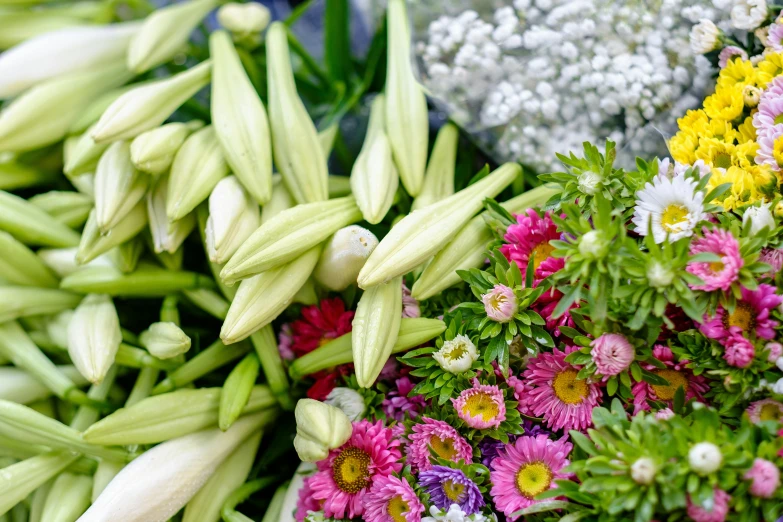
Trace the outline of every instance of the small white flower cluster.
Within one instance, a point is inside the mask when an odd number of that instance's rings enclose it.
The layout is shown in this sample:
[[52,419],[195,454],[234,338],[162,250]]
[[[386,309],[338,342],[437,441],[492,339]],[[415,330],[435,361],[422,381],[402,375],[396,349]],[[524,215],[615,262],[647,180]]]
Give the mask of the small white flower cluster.
[[412,5],[414,20],[430,17],[415,46],[423,66],[422,81],[435,99],[442,103],[453,119],[476,135],[502,160],[517,160],[543,170],[557,162],[554,153],[580,149],[583,141],[602,142],[606,137],[618,142],[619,152],[631,161],[636,154],[666,153],[665,144],[661,134],[676,130],[663,127],[662,121],[674,122],[681,112],[698,104],[712,72],[706,58],[693,56],[689,44],[690,28],[702,19],[713,20],[720,29],[730,24],[731,5],[719,0],[656,0],[642,3],[626,0],[516,0],[492,11],[498,2],[465,0],[440,4],[448,11],[435,17],[417,2]]

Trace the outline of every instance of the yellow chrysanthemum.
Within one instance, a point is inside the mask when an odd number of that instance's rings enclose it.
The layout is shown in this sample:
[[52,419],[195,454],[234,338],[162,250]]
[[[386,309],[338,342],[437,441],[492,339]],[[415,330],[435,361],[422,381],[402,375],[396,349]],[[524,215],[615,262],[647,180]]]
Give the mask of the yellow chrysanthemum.
[[687,132],[691,132],[697,135],[702,134],[708,128],[710,121],[705,111],[700,109],[698,110],[688,110],[684,116],[678,119],[677,118],[678,128],[682,131]]
[[712,119],[705,130],[698,135],[701,137],[712,138],[729,143],[734,143],[738,136],[738,132],[734,128],[730,122],[718,119]]
[[713,138],[700,138],[698,147],[695,154],[697,159],[703,160],[705,164],[711,167],[727,169],[738,162],[735,157],[735,145]]
[[738,125],[737,129],[738,133],[737,138],[738,143],[743,143],[752,141],[756,141],[757,135],[756,130],[752,122],[752,114],[746,118],[742,124]]
[[[754,165],[746,169],[750,173],[753,178],[755,186],[760,193],[767,198],[771,199],[775,197],[777,188],[780,184],[780,173],[772,170],[771,166],[764,164],[766,165]],[[776,159],[778,159],[778,153],[776,150],[775,153]]]
[[783,73],[783,54],[779,53],[768,53],[762,61],[757,64],[757,82],[760,87],[764,87],[773,79]]
[[747,169],[755,165],[755,159],[759,146],[757,142],[753,141],[748,141],[735,146],[734,153],[735,163],[742,168]]
[[753,85],[757,82],[757,71],[749,60],[744,60],[736,59],[730,61],[720,72],[717,83],[719,86],[726,87]]
[[718,86],[715,93],[706,98],[704,102],[704,109],[707,115],[711,118],[731,121],[739,117],[742,113],[744,109],[744,104],[742,92],[742,88],[738,86],[730,87],[724,87]]
[[748,171],[739,167],[732,166],[727,169],[713,169],[712,174],[708,183],[708,191],[726,183],[731,183],[731,189],[720,196],[717,201],[721,203],[725,210],[729,211],[748,204],[751,204],[759,200],[759,194],[754,181],[752,174]]
[[684,131],[680,131],[668,141],[668,145],[671,156],[676,161],[683,164],[692,164],[696,161],[696,157],[695,153],[698,146],[698,139],[695,134]]

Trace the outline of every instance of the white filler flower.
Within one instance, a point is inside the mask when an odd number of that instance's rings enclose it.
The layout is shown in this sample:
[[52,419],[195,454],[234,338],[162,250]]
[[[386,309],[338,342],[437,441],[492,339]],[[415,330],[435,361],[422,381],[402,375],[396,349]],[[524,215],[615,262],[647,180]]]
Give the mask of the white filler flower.
[[700,442],[693,446],[688,453],[688,458],[689,464],[692,470],[701,475],[705,475],[716,471],[721,467],[722,461],[722,454],[720,448],[714,444],[709,442]]
[[695,190],[696,182],[681,175],[670,179],[663,175],[659,175],[654,178],[652,183],[648,182],[642,190],[637,193],[636,207],[632,221],[636,227],[636,232],[642,235],[647,235],[651,227],[653,236],[656,243],[661,243],[668,236],[671,242],[691,236],[697,224],[704,219],[703,204],[704,194]]
[[444,342],[443,346],[439,350],[433,354],[433,357],[444,370],[451,373],[461,373],[467,371],[478,358],[478,352],[475,345],[467,336],[461,334],[456,336],[452,340]]

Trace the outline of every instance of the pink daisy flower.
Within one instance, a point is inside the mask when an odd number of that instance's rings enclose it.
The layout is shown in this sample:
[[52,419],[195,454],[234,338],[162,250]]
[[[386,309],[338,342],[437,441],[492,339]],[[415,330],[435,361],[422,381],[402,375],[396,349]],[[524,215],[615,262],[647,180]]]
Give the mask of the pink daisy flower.
[[765,345],[765,348],[768,352],[767,362],[775,363],[783,354],[783,345],[777,342],[770,342]]
[[395,380],[395,387],[388,392],[382,403],[382,407],[384,412],[388,418],[401,422],[408,418],[412,419],[417,417],[420,412],[426,407],[426,401],[424,397],[420,395],[408,396],[415,386],[409,377],[405,376]]
[[323,299],[318,305],[304,307],[301,312],[302,318],[291,323],[291,333],[293,341],[290,348],[294,353],[298,357],[310,352],[329,341],[351,331],[354,312],[345,310],[345,305],[340,298]]
[[553,441],[545,435],[539,435],[535,437],[523,436],[518,438],[515,443],[506,445],[492,462],[490,476],[492,486],[491,495],[497,509],[503,512],[511,521],[519,517],[510,517],[513,513],[537,503],[534,497],[543,492],[557,487],[554,481],[558,479],[566,479],[571,476],[561,470],[570,464],[567,458],[573,446],[563,440]]
[[719,54],[719,66],[721,69],[726,67],[731,59],[738,57],[743,60],[747,60],[748,56],[746,51],[736,46],[725,46]]
[[780,52],[783,51],[783,25],[782,25],[776,23],[769,26],[769,32],[767,38],[767,47],[770,48],[776,52]]
[[374,480],[372,486],[364,498],[364,513],[363,520],[367,522],[419,522],[425,508],[410,485],[407,480],[391,476],[380,476]]
[[709,387],[704,377],[695,375],[686,367],[688,360],[675,361],[673,353],[667,346],[657,345],[653,348],[653,356],[659,361],[665,364],[666,368],[659,369],[650,364],[642,364],[643,368],[656,374],[669,382],[669,385],[655,385],[642,381],[634,383],[632,387],[632,393],[634,397],[634,414],[651,409],[648,400],[664,402],[668,407],[672,407],[674,397],[678,388],[682,387],[685,393],[685,401],[693,399],[704,402],[703,394],[708,391]]
[[543,262],[551,257],[554,247],[549,244],[549,240],[560,239],[560,234],[551,218],[551,212],[546,212],[542,218],[535,209],[528,209],[526,214],[516,214],[517,223],[509,226],[504,237],[506,244],[502,245],[500,250],[509,261],[516,262],[523,274],[525,274],[530,257],[534,255],[534,268],[536,273]]
[[725,522],[729,509],[730,495],[724,491],[719,489],[714,489],[713,498],[705,502],[704,505],[693,504],[690,494],[687,499],[687,515],[695,522]]
[[755,350],[754,345],[739,332],[730,332],[728,336],[721,342],[724,346],[724,352],[723,357],[730,366],[741,368],[745,368],[751,364],[755,355]]
[[417,318],[421,316],[419,302],[414,298],[412,296],[411,292],[403,282],[402,287],[402,303],[403,307],[402,314],[402,318]]
[[[780,171],[781,167],[774,156],[774,149],[775,143],[783,134],[783,125],[775,125],[771,127],[764,127],[758,130],[758,136],[757,140],[759,147],[755,158],[755,162],[760,165],[769,165],[773,171]],[[783,104],[783,99],[779,100],[775,100]],[[756,118],[754,118],[754,125],[758,129],[756,125]],[[760,109],[757,115],[761,113]],[[760,122],[762,118],[758,118]]]
[[759,261],[771,265],[771,270],[767,275],[770,277],[774,277],[783,267],[783,250],[765,247],[761,251],[759,258]]
[[753,463],[752,467],[746,472],[743,478],[752,481],[749,491],[752,495],[761,498],[771,498],[780,485],[780,469],[773,463],[764,459],[756,458]]
[[583,430],[592,425],[591,415],[593,410],[601,401],[601,390],[598,384],[582,379],[576,379],[580,368],[565,362],[565,357],[577,348],[570,347],[564,352],[555,348],[552,353],[543,352],[528,361],[527,367],[523,374],[525,381],[525,389],[520,400],[520,405],[529,415],[545,418],[545,424],[551,429]]
[[772,421],[779,422],[783,421],[783,403],[782,403],[769,398],[750,403],[746,411],[750,419],[754,424],[765,421]]
[[482,429],[497,428],[506,418],[506,409],[504,397],[498,386],[481,384],[474,378],[472,382],[473,387],[461,392],[457,399],[451,399],[452,403],[460,418],[471,428]]
[[408,437],[409,442],[406,449],[407,462],[411,465],[414,470],[421,471],[430,469],[432,465],[430,458],[430,448],[441,458],[454,462],[463,461],[468,462],[472,460],[473,453],[471,445],[450,425],[442,421],[424,417],[421,423],[412,425],[412,432]]
[[779,95],[773,95],[772,91],[780,90],[783,93],[783,84],[774,82],[763,92],[758,105],[758,110],[753,114],[752,119],[753,126],[756,130],[758,138],[765,137],[775,134],[781,129],[779,118],[783,115],[783,105]]
[[744,262],[739,251],[739,243],[730,232],[720,229],[709,231],[704,228],[703,237],[694,239],[691,245],[690,254],[694,255],[705,252],[720,255],[721,261],[717,262],[690,262],[687,267],[687,271],[702,279],[705,283],[701,285],[691,285],[691,289],[707,291],[722,290],[726,292],[739,277],[739,271],[742,267]]
[[310,483],[314,477],[308,477],[304,479],[303,484],[298,493],[298,498],[295,516],[297,522],[303,522],[309,511],[321,511],[321,502],[312,497],[312,489]]
[[610,333],[604,334],[591,342],[591,355],[596,366],[597,372],[607,378],[618,374],[626,370],[631,364],[635,357],[635,350],[632,344],[623,335],[619,334]]
[[761,284],[756,290],[752,291],[742,287],[742,299],[737,302],[734,312],[730,314],[720,306],[712,319],[706,318],[699,327],[700,331],[706,336],[712,339],[724,339],[732,332],[754,334],[760,338],[768,340],[773,339],[778,322],[770,318],[770,312],[783,302],[783,297],[776,294],[776,287],[766,284]]
[[311,494],[314,500],[323,501],[324,516],[338,518],[354,518],[362,515],[364,511],[362,500],[375,479],[379,477],[386,477],[401,470],[399,440],[395,440],[391,430],[385,427],[381,421],[374,423],[365,420],[353,422],[353,431],[349,440],[340,448],[331,451],[327,458],[317,463],[318,471],[310,480]]

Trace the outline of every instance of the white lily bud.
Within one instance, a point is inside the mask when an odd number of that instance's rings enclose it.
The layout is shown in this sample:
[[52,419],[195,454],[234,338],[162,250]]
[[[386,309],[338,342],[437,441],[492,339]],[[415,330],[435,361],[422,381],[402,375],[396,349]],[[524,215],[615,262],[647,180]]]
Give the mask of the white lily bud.
[[372,224],[377,224],[383,219],[392,205],[399,185],[399,176],[393,161],[391,149],[389,141],[384,130],[384,121],[385,101],[383,95],[378,95],[373,102],[367,132],[364,143],[351,172],[350,180],[352,191],[365,220]]
[[210,36],[210,50],[214,65],[212,87],[211,115],[214,128],[228,164],[247,190],[260,205],[270,200],[272,188],[272,148],[268,121],[264,106],[246,73],[231,40],[225,31],[217,31]]
[[149,328],[140,334],[139,341],[151,354],[160,359],[168,359],[185,353],[191,348],[191,340],[174,322],[157,322],[152,324]]
[[0,513],[5,513],[18,503],[22,501],[37,488],[56,476],[79,458],[79,455],[70,451],[55,451],[35,456],[2,469],[0,476]]
[[87,296],[77,308],[68,328],[68,351],[72,361],[86,379],[93,383],[100,383],[113,363],[122,338],[117,312],[110,297],[103,295],[92,294]]
[[243,44],[254,44],[260,33],[269,25],[271,18],[270,10],[258,2],[251,2],[242,4],[233,2],[229,2],[220,7],[217,13],[217,18],[220,25],[232,33],[234,40]]
[[170,5],[152,12],[144,21],[140,29],[130,43],[127,56],[127,65],[129,69],[137,73],[142,73],[169,61],[184,49],[193,31],[203,19],[217,4],[217,0],[192,0]]
[[262,208],[261,219],[261,224],[265,223],[281,212],[294,206],[295,202],[279,174],[275,174],[273,177],[272,193],[271,198]]
[[416,80],[412,69],[409,22],[406,12],[405,0],[390,0],[388,6],[388,41],[386,93],[386,130],[403,185],[411,196],[418,196],[423,183],[428,147],[428,138],[429,126],[426,99],[421,87]]
[[[36,377],[24,370],[11,366],[0,366],[0,399],[21,404],[30,404],[50,397],[54,393]],[[70,379],[79,387],[84,386],[87,382],[74,366],[57,366],[58,370]]]
[[52,342],[61,349],[67,350],[68,346],[68,327],[72,318],[73,318],[74,310],[64,310],[47,320],[46,325],[46,332]]
[[45,265],[55,272],[61,278],[65,277],[87,267],[116,267],[110,255],[100,255],[88,263],[83,265],[78,264],[76,260],[77,248],[73,247],[71,248],[49,249],[40,249],[37,253]]
[[339,292],[356,282],[357,276],[372,252],[378,244],[378,239],[373,233],[366,229],[357,225],[350,225],[339,230],[334,234],[326,246],[314,271],[314,276],[320,285],[330,290]]
[[322,201],[328,199],[328,173],[326,157],[321,146],[316,129],[297,92],[290,60],[286,27],[280,22],[276,22],[271,25],[266,37],[270,124],[273,138],[272,142],[275,162],[293,198],[299,203]]
[[352,351],[356,375],[359,386],[367,388],[373,385],[391,354],[399,332],[402,315],[402,276],[397,276],[386,282],[367,288],[360,298],[352,324]]
[[123,60],[131,39],[141,26],[137,23],[124,23],[101,26],[82,26],[52,31],[31,39],[5,52],[0,55],[0,98],[10,98],[51,79],[72,73],[92,71],[113,65]]
[[776,226],[775,220],[769,208],[769,204],[761,204],[760,206],[748,207],[743,215],[743,226],[750,221],[750,235],[757,235],[761,230],[766,229],[771,232]]
[[220,264],[225,263],[237,250],[242,244],[260,225],[260,210],[256,201],[251,198],[235,176],[229,176],[219,181],[209,197],[209,216],[205,229],[207,252],[211,261]]
[[411,207],[412,211],[422,208],[454,194],[454,184],[455,166],[459,134],[457,126],[450,122],[439,129],[425,174],[421,192],[415,199]]
[[327,457],[330,449],[338,448],[350,438],[352,431],[351,420],[339,409],[322,402],[311,399],[300,399],[296,405],[295,414],[297,426],[297,432],[294,442],[294,446],[301,460],[305,462],[316,462]]
[[96,501],[79,520],[83,522],[108,522],[116,520],[119,512],[124,522],[165,522],[181,509],[209,479],[223,461],[245,440],[260,428],[265,419],[264,413],[243,416],[226,432],[216,429],[203,431],[167,441],[145,452],[125,467],[103,491]]
[[294,514],[296,513],[299,496],[300,491],[304,485],[304,480],[315,473],[318,470],[314,464],[307,462],[302,462],[297,468],[288,485],[280,512],[280,519],[276,522],[295,522]]
[[187,123],[169,123],[145,132],[134,138],[130,147],[131,160],[138,169],[148,173],[158,175],[167,172],[171,166],[177,152],[190,133],[203,127],[203,122],[195,120]]
[[41,520],[49,522],[75,522],[88,508],[91,500],[92,480],[89,476],[65,472],[58,476],[55,480],[45,502]]
[[111,8],[106,4],[94,1],[76,2],[35,9],[27,9],[21,6],[4,7],[0,13],[0,50],[5,50],[42,35],[68,28],[77,28],[87,25],[93,25],[96,21],[105,19],[106,12]]
[[109,234],[100,235],[94,209],[90,214],[83,230],[76,256],[77,263],[84,264],[133,238],[144,229],[147,223],[147,214],[143,200],[137,204],[116,226],[112,228]]
[[66,175],[72,176],[87,172],[94,172],[98,161],[103,153],[108,147],[108,143],[100,144],[96,144],[90,135],[90,129],[81,135],[67,138],[64,145],[63,152],[64,165],[63,170]]
[[211,61],[207,61],[169,78],[143,84],[123,94],[108,107],[95,126],[91,134],[95,142],[103,142],[134,138],[143,132],[159,126],[181,105],[207,84],[211,76]]
[[166,208],[168,217],[172,222],[181,219],[207,198],[217,183],[228,174],[228,167],[213,126],[207,126],[188,137],[177,153],[173,162],[170,175]]
[[100,232],[105,234],[130,212],[133,207],[142,199],[149,186],[150,178],[136,169],[131,161],[130,154],[130,143],[126,141],[119,141],[112,144],[102,156],[98,164],[95,180],[95,201],[96,219]]
[[147,196],[147,211],[149,218],[149,225],[153,241],[153,248],[156,253],[175,253],[196,225],[196,216],[191,213],[176,221],[169,221],[166,211],[168,196],[168,189],[170,181],[168,175],[163,175],[157,179]]

